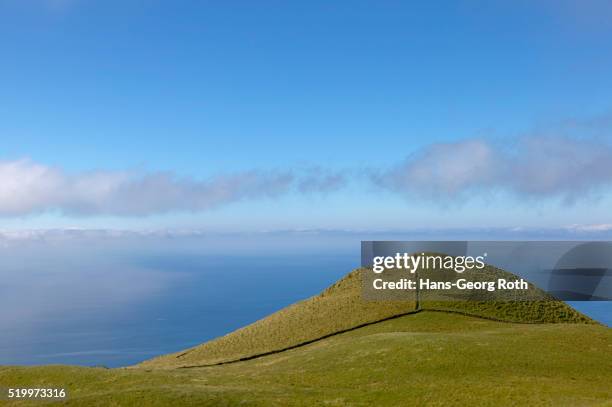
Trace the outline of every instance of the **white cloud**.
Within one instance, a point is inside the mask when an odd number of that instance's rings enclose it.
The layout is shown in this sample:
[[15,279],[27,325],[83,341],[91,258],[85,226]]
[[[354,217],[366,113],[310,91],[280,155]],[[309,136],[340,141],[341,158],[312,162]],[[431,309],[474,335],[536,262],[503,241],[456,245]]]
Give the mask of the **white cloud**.
[[612,224],[603,223],[601,224],[578,225],[573,225],[568,228],[568,230],[579,232],[611,232],[612,230]]
[[[320,167],[302,168],[298,170],[269,171],[253,170],[201,179],[181,177],[169,172],[94,171],[75,173],[28,160],[0,161],[0,216],[13,217],[53,211],[72,216],[95,216],[100,215],[137,216],[174,212],[200,212],[239,201],[272,198],[291,193],[306,194],[335,192],[362,173],[359,169],[336,172]],[[376,184],[412,199],[432,199],[444,203],[467,197],[478,197],[499,191],[520,198],[561,199],[567,202],[602,196],[612,188],[612,146],[602,138],[578,138],[536,135],[523,137],[505,143],[479,139],[468,139],[451,143],[433,144],[411,155],[403,162],[388,170],[375,173],[372,178]]]
[[399,192],[408,192],[418,195],[436,196],[443,195],[455,195],[467,189],[489,185],[493,182],[499,169],[496,160],[496,153],[492,147],[484,141],[478,140],[467,140],[456,143],[435,144],[420,152],[411,156],[392,170],[375,177],[377,182]]
[[49,167],[28,160],[0,161],[0,216],[16,216],[53,210],[72,215],[116,215],[137,216],[176,211],[202,211],[242,200],[274,197],[291,191],[294,187],[300,190],[307,184],[309,190],[329,190],[331,181],[336,181],[332,187],[339,187],[339,181],[332,175],[324,173],[308,173],[303,176],[294,174],[290,171],[277,172],[253,171],[222,175],[203,180],[179,177],[171,173],[139,173],[115,171],[101,171],[70,174],[58,168]]
[[345,184],[347,180],[345,175],[341,173],[331,172],[319,167],[314,167],[305,171],[305,176],[299,181],[298,186],[299,191],[303,193],[318,192],[332,192],[340,188]]
[[612,186],[612,146],[602,141],[560,137],[536,136],[519,138],[515,143],[498,144],[485,140],[463,140],[455,143],[435,144],[409,157],[406,161],[390,170],[374,176],[375,183],[410,197],[443,198],[455,198],[485,191],[501,190],[523,197],[528,196],[542,198],[560,197],[568,201],[573,201]]

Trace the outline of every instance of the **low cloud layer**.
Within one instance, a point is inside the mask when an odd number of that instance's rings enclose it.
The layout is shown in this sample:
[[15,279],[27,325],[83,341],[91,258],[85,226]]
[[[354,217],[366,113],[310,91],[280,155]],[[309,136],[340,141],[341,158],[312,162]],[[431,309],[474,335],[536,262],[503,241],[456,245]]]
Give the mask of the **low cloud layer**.
[[136,216],[175,211],[202,211],[238,201],[279,196],[295,189],[304,192],[325,192],[331,188],[338,188],[343,181],[342,177],[319,169],[306,171],[299,174],[289,171],[280,172],[250,171],[214,177],[204,180],[181,178],[171,173],[142,173],[101,171],[74,174],[26,160],[0,162],[0,216],[16,216],[55,210],[70,215],[107,215]]
[[432,145],[407,158],[404,162],[387,171],[375,174],[373,178],[377,184],[396,192],[416,198],[446,199],[498,191],[507,192],[523,197],[548,198],[560,198],[570,202],[612,186],[612,146],[601,141],[554,137],[524,137],[512,143],[498,144],[482,139],[463,140],[458,142]]
[[[200,212],[239,201],[274,198],[288,194],[333,194],[352,180],[363,187],[362,169],[339,172],[320,167],[295,170],[269,171],[253,170],[201,179],[183,177],[167,172],[98,171],[73,173],[27,160],[0,161],[0,216],[11,217],[54,211],[71,216],[95,216],[99,215],[140,216],[180,211]],[[366,181],[414,200],[433,199],[443,204],[461,198],[482,197],[500,192],[517,198],[556,199],[571,202],[608,193],[612,190],[612,145],[600,138],[583,139],[567,137],[529,136],[502,143],[483,139],[470,139],[444,144],[433,144],[411,155],[407,159],[388,170],[372,171]]]

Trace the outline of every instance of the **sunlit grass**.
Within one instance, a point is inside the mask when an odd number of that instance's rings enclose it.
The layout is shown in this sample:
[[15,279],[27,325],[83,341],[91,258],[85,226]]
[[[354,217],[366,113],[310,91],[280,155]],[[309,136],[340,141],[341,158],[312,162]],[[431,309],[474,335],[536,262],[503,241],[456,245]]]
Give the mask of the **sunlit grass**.
[[612,402],[612,391],[608,383],[612,374],[612,334],[609,328],[593,324],[521,324],[503,323],[458,315],[425,311],[355,330],[293,350],[248,361],[214,367],[164,370],[83,368],[56,366],[32,368],[0,367],[0,383],[5,386],[33,386],[66,387],[70,394],[68,405],[239,405],[277,405],[281,406],[344,405],[368,406],[373,405],[549,405],[553,406],[600,405]]

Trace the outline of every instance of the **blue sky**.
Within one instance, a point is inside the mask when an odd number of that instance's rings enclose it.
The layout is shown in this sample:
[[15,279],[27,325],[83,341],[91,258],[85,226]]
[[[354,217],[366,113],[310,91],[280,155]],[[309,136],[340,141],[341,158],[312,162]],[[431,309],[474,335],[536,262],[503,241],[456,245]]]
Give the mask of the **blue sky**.
[[603,1],[486,2],[482,1],[386,2],[265,2],[27,0],[0,1],[0,141],[0,227],[8,229],[69,227],[141,229],[190,227],[222,231],[292,229],[344,229],[510,227],[554,228],[575,225],[612,225],[612,163],[612,101],[612,6]]

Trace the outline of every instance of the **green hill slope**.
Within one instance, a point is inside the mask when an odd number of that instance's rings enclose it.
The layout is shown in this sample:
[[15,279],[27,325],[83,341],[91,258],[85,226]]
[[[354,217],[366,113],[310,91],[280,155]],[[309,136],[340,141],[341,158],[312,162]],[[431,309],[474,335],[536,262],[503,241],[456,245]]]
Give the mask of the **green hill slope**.
[[[584,406],[611,405],[612,389],[608,384],[612,373],[612,330],[597,324],[514,324],[440,312],[424,311],[353,330],[292,350],[243,362],[204,368],[178,369],[109,369],[60,366],[32,367],[0,367],[0,385],[14,387],[65,387],[70,395],[66,405],[180,406],[311,406],[316,405],[349,406],[410,406],[433,405],[455,406],[472,405],[496,406],[525,405]],[[15,405],[42,405],[40,401]]]
[[[234,332],[185,351],[159,357],[142,363],[139,367],[152,368],[171,368],[212,365],[251,358],[288,349],[364,325],[422,310],[436,310],[454,312],[502,321],[528,323],[557,323],[562,322],[591,323],[591,320],[560,301],[556,301],[534,286],[522,301],[494,298],[478,298],[468,301],[438,301],[423,294],[417,311],[417,296],[407,297],[403,300],[367,301],[362,298],[362,278],[368,269],[356,269],[320,294],[295,304]],[[514,278],[512,274],[488,265],[485,270],[478,270],[478,277],[485,275],[491,278],[507,277]],[[475,279],[477,274],[465,272],[464,278]],[[426,273],[436,273],[430,270]]]
[[167,355],[144,362],[143,367],[174,367],[209,364],[231,361],[288,348],[306,342],[318,339],[334,333],[397,315],[415,311],[416,304],[415,300],[379,302],[366,302],[361,299],[361,287],[360,270],[355,270],[318,295],[292,305],[254,323],[222,337],[179,353]]

